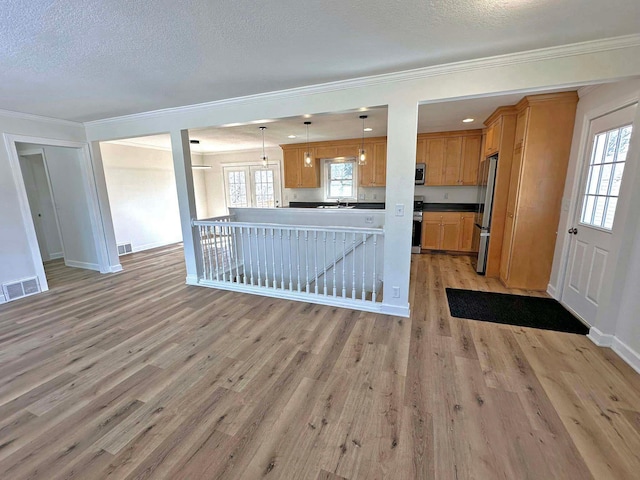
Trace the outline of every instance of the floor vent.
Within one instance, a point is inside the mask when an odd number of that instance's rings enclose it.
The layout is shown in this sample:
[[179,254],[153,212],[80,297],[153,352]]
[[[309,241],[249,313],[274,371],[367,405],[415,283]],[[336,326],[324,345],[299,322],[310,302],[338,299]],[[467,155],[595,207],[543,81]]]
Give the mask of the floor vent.
[[9,301],[38,293],[41,291],[37,277],[35,277],[12,283],[3,284],[2,288],[5,299]]
[[132,247],[131,243],[125,243],[123,244],[119,244],[118,247],[118,255],[121,256],[127,254],[132,253]]

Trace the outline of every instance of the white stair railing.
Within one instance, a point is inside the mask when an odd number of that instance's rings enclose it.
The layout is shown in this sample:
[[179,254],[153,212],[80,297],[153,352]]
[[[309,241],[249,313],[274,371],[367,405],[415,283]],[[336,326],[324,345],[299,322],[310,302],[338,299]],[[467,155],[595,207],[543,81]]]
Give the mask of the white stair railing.
[[365,310],[375,310],[374,306],[379,300],[382,269],[382,250],[378,245],[384,238],[384,230],[380,228],[337,227],[236,222],[232,215],[204,220],[193,221],[200,240],[201,271],[199,275],[199,285],[307,301],[315,303],[348,306]]

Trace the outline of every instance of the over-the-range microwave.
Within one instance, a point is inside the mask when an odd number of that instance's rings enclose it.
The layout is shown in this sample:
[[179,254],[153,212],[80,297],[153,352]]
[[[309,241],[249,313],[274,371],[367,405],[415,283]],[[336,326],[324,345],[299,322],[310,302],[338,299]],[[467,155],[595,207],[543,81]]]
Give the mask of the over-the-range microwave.
[[424,185],[425,183],[426,171],[426,164],[424,163],[418,163],[416,164],[415,175],[415,185]]

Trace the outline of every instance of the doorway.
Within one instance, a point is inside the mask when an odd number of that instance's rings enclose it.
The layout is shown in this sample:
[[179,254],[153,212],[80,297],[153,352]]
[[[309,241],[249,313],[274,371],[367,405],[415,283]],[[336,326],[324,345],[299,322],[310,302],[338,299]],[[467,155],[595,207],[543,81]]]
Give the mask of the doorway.
[[580,187],[577,193],[575,218],[568,231],[571,236],[567,268],[565,275],[561,301],[591,327],[595,324],[602,288],[613,278],[607,278],[608,266],[611,259],[616,210],[626,199],[619,196],[624,173],[637,105],[635,104],[597,118],[591,121],[588,136],[589,144],[583,159]]
[[30,210],[34,226],[40,253],[43,261],[46,262],[64,257],[64,251],[56,209],[55,200],[52,192],[50,178],[46,166],[43,150],[28,151],[21,151],[19,156],[20,166],[24,182]]
[[253,165],[223,165],[223,173],[227,208],[245,207],[266,208],[273,208],[281,206],[280,165],[275,163],[265,167],[257,164]]

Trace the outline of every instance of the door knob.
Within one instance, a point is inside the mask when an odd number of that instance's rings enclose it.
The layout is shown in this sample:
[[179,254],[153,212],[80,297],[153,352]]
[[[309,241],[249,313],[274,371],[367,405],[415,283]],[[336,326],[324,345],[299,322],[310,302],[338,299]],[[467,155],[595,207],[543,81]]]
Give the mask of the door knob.
[[578,231],[577,228],[572,228],[568,230],[568,233],[575,235],[577,235]]

